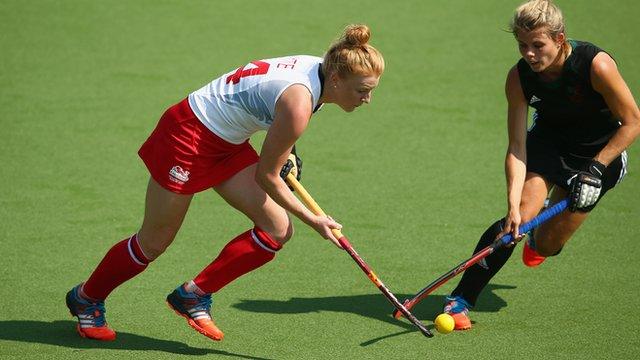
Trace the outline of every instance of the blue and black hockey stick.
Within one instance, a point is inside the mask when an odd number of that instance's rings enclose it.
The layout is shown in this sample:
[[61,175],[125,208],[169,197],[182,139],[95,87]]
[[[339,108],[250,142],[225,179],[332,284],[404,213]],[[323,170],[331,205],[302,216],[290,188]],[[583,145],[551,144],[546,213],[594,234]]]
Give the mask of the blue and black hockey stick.
[[[411,299],[406,299],[403,304],[406,309],[409,310],[427,296],[449,280],[473,265],[477,263],[491,254],[500,247],[508,245],[513,242],[513,235],[509,233],[498,239],[493,243],[476,253],[470,258],[464,261],[448,272],[444,274],[421,290]],[[564,211],[568,207],[569,199],[565,198],[554,205],[546,209],[531,220],[523,224],[519,229],[520,233],[523,234],[537,227],[548,220]],[[402,313],[396,309],[392,315],[396,318],[400,318]]]

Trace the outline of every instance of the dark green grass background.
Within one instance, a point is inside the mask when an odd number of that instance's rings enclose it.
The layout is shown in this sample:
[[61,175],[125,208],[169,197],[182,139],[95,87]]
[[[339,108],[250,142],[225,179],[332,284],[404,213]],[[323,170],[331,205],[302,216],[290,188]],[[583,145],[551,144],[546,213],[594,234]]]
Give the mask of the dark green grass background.
[[[365,22],[373,29],[372,43],[384,53],[388,66],[371,104],[349,115],[330,105],[317,114],[298,145],[305,161],[304,183],[326,211],[342,222],[354,245],[398,297],[407,297],[469,255],[483,229],[506,211],[503,164],[506,141],[504,77],[519,57],[513,37],[504,30],[518,1],[192,1],[72,1],[0,0],[0,163],[3,168],[0,184],[0,358],[185,358],[310,359],[515,358],[586,359],[635,358],[640,346],[638,265],[640,144],[630,149],[629,175],[619,188],[609,193],[560,256],[531,271],[519,263],[519,250],[483,294],[473,316],[474,330],[426,339],[406,323],[390,318],[391,307],[348,257],[296,220],[297,233],[275,261],[230,285],[217,295],[214,314],[227,339],[217,344],[197,334],[165,307],[164,298],[175,286],[197,274],[231,238],[252,225],[211,191],[198,195],[173,246],[144,273],[117,289],[108,300],[108,320],[119,333],[117,342],[103,343],[79,339],[64,304],[64,292],[88,276],[110,245],[138,230],[148,174],[136,154],[164,109],[222,73],[254,59],[304,53],[320,55],[348,23]],[[613,53],[631,90],[639,97],[638,1],[561,1],[570,37],[592,41]],[[415,314],[430,325],[456,280],[442,287],[415,309]],[[262,134],[252,141],[259,147]]]

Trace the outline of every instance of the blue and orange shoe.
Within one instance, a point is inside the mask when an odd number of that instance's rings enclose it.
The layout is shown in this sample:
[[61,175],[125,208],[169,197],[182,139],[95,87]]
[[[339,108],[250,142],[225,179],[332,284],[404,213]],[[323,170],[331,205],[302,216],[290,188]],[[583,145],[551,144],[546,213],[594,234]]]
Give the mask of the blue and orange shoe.
[[455,323],[454,330],[466,330],[471,329],[472,326],[471,321],[468,315],[469,311],[470,305],[465,299],[460,296],[447,296],[445,299],[444,313],[451,315]]
[[109,328],[104,315],[106,311],[104,305],[104,301],[92,302],[85,299],[79,295],[79,290],[82,284],[80,284],[70,290],[66,295],[66,304],[72,316],[76,316],[78,319],[77,330],[81,337],[104,341],[113,341],[116,337],[115,331]]
[[222,340],[224,336],[223,332],[216,326],[212,319],[210,314],[212,302],[211,295],[209,294],[201,296],[193,292],[189,292],[181,285],[168,295],[166,300],[169,307],[179,315],[185,318],[191,327],[203,335],[217,341]]
[[536,250],[535,243],[531,234],[528,234],[525,242],[524,243],[522,255],[522,260],[525,265],[529,267],[538,267],[541,263],[545,261],[546,257],[539,255]]

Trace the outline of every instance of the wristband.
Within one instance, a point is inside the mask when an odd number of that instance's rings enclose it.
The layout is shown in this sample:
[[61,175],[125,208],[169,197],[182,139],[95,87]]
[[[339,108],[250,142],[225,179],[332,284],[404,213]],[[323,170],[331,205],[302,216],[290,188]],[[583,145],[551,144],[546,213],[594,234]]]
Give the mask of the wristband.
[[598,161],[594,159],[592,160],[591,160],[586,169],[587,172],[601,179],[605,172],[606,168],[606,166]]

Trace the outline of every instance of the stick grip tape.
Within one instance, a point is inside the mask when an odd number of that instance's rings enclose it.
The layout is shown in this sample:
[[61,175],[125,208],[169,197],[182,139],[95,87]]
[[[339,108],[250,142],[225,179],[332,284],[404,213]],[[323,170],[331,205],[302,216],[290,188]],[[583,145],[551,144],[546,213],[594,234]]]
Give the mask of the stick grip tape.
[[[519,230],[521,234],[523,234],[537,227],[548,220],[560,213],[564,211],[567,207],[569,202],[569,198],[565,198],[554,205],[546,209],[539,214],[531,220],[520,226]],[[513,241],[513,237],[511,233],[505,235],[499,240],[503,245],[507,245]]]

